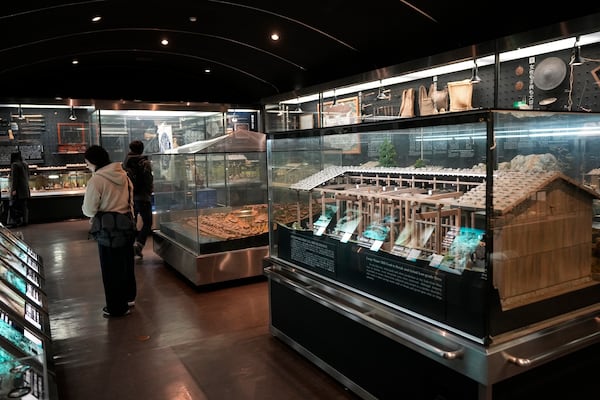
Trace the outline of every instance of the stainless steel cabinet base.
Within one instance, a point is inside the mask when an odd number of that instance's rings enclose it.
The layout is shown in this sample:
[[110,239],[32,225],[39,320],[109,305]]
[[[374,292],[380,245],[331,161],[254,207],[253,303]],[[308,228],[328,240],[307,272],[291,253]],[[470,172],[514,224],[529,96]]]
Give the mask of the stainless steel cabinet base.
[[[506,399],[537,398],[546,391],[551,395],[563,390],[571,394],[586,395],[593,390],[593,373],[600,365],[600,305],[585,308],[551,320],[494,338],[491,344],[478,343],[459,334],[382,303],[298,269],[285,266],[273,265],[264,269],[269,281],[271,333],[294,348],[364,399],[408,398],[419,399],[502,400]],[[514,382],[518,382],[522,397],[507,390]]]
[[256,247],[209,254],[197,254],[166,237],[158,231],[153,232],[154,252],[159,255],[162,259],[180,273],[194,285],[199,286],[263,275],[264,258],[268,255],[268,246]]

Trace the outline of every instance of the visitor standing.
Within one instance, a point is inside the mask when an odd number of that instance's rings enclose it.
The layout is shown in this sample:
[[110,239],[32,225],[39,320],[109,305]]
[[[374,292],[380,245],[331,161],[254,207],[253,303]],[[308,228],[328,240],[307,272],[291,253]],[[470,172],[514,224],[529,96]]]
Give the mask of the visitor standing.
[[134,245],[134,255],[140,258],[144,257],[142,251],[151,232],[152,226],[152,206],[153,180],[152,165],[148,157],[142,154],[144,150],[144,145],[142,141],[138,140],[134,140],[129,145],[130,150],[123,162],[123,167],[126,171],[133,185],[134,201],[134,220],[137,222],[138,215],[142,221],[142,226],[138,231]]
[[29,166],[22,158],[21,151],[11,153],[10,189],[9,204],[9,209],[7,225],[10,227],[16,227],[28,224],[28,201],[31,196],[29,184]]
[[102,146],[92,145],[86,151],[84,155],[86,164],[92,175],[87,184],[82,207],[83,214],[91,218],[102,215],[102,213],[117,213],[127,215],[131,220],[132,233],[129,238],[117,246],[113,244],[107,245],[98,240],[98,249],[106,302],[103,312],[105,316],[110,317],[124,316],[130,313],[129,307],[135,305],[136,289],[136,282],[135,278],[133,244],[134,238],[133,213],[133,187],[124,170],[119,162],[112,162],[106,150]]

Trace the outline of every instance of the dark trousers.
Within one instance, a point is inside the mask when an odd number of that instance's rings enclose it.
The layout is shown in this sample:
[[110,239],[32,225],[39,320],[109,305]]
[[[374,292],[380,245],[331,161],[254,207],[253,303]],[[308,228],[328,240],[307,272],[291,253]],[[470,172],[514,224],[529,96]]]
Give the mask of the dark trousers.
[[113,315],[123,315],[128,308],[127,302],[135,300],[137,290],[134,267],[134,259],[133,242],[128,245],[115,248],[108,247],[98,244],[101,270],[107,308],[109,313]]
[[28,222],[28,205],[27,199],[9,199],[9,208],[7,222],[8,225],[18,225],[16,226],[26,225]]
[[136,241],[143,245],[145,245],[148,236],[150,235],[152,227],[152,205],[150,201],[134,200],[134,215],[137,223],[138,214],[142,220],[142,227],[138,232],[136,237]]

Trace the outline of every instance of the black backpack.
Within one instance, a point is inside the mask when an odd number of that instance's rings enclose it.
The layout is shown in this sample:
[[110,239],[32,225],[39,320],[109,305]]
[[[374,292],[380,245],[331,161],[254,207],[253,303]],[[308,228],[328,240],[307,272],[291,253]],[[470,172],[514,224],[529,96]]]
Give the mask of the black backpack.
[[108,247],[122,247],[128,245],[132,245],[135,240],[135,236],[137,232],[134,218],[131,213],[103,212],[98,211],[92,219],[89,234],[102,245]]
[[137,191],[143,190],[144,180],[145,167],[146,157],[140,157],[136,159],[132,158],[128,159],[125,169],[126,172],[133,185],[134,192],[139,192]]

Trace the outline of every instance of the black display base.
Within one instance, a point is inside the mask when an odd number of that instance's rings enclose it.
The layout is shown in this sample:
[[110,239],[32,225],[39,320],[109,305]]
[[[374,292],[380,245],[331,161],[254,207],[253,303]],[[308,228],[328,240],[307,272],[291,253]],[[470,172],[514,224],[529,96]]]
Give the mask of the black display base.
[[593,345],[497,383],[488,388],[469,378],[432,360],[298,292],[285,285],[269,279],[271,332],[298,350],[360,396],[367,399],[458,400],[527,400],[543,398],[597,398],[594,375],[600,365],[600,344]]
[[[62,221],[72,219],[79,219],[86,218],[83,214],[82,210],[83,198],[83,194],[79,195],[51,196],[39,196],[33,197],[28,200],[29,220],[30,224]],[[0,220],[5,224],[7,221],[7,213],[9,206],[9,199],[2,199],[3,207],[3,212]]]
[[315,236],[312,231],[299,231],[280,226],[274,233],[278,247],[277,258],[371,295],[409,310],[486,342],[502,334],[583,308],[600,302],[600,282],[540,301],[509,310],[503,312],[498,294],[485,273],[465,269],[460,275],[429,266],[429,262],[419,259],[411,261],[387,252],[372,251],[354,242],[345,242],[326,236]]

